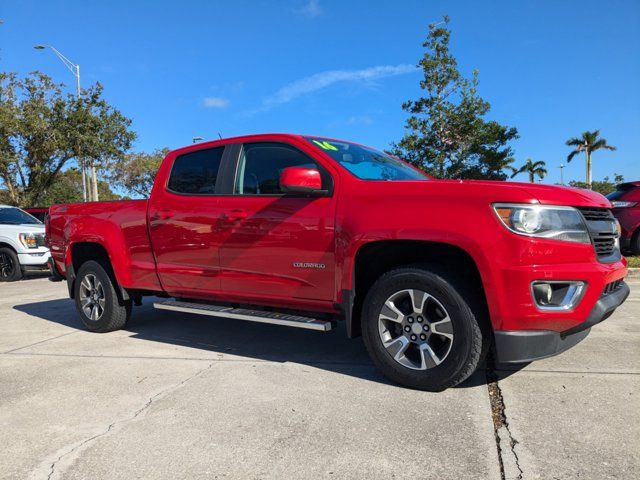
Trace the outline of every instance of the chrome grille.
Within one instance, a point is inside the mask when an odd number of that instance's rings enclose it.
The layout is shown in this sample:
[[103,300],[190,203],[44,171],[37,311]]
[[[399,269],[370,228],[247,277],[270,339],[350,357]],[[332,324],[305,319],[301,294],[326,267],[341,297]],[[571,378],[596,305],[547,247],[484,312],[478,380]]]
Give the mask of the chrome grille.
[[35,234],[36,243],[37,247],[46,247],[46,243],[45,236],[44,234]]
[[[615,219],[610,210],[606,208],[578,208],[586,222],[593,245],[597,256],[599,260],[606,260],[613,261],[617,259],[619,252],[617,245],[618,234]],[[608,258],[616,255],[616,258]]]
[[614,218],[610,210],[605,208],[579,208],[584,218],[588,221],[592,221],[609,220]]

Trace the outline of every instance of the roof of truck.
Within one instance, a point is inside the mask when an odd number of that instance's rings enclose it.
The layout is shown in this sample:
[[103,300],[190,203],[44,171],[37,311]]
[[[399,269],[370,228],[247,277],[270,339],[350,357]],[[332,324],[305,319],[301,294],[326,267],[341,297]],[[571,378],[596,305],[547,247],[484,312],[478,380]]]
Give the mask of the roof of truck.
[[308,134],[286,133],[264,133],[252,134],[208,140],[204,140],[197,143],[188,145],[171,150],[171,154],[179,154],[184,153],[202,148],[209,148],[230,143],[242,143],[256,141],[261,141],[293,139],[301,140],[310,139],[319,139],[337,142],[348,143],[365,147],[364,145],[354,141],[337,139],[329,136],[314,135]]

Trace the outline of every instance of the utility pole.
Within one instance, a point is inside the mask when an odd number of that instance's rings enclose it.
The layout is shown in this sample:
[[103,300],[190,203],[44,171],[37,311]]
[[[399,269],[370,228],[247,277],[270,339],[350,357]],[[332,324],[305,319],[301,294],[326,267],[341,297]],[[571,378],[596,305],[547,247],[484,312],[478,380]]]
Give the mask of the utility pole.
[[[72,73],[76,80],[76,94],[79,101],[81,95],[80,72],[80,66],[72,62],[55,48],[49,45],[39,44],[33,47],[38,50],[43,50],[47,48],[51,49],[56,55]],[[83,191],[83,201],[87,202],[88,193],[87,184],[87,174],[84,159],[77,158],[81,168]],[[94,177],[94,199],[98,201],[97,188],[97,181],[95,177],[95,167],[92,166],[92,173]]]

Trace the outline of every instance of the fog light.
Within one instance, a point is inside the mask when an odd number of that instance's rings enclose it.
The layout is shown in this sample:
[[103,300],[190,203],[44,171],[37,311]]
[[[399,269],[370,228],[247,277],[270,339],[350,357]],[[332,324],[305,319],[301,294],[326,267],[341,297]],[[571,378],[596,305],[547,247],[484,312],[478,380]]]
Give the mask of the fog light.
[[585,289],[585,283],[580,281],[534,281],[531,285],[531,290],[532,296],[537,307],[542,310],[570,310],[574,308],[580,300]]

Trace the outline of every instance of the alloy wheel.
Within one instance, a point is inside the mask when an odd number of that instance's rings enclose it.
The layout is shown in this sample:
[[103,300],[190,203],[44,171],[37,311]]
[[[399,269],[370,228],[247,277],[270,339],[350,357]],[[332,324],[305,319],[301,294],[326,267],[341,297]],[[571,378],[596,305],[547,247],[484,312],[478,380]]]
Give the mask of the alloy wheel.
[[439,300],[422,290],[414,289],[405,289],[395,293],[386,300],[379,314],[378,323],[379,335],[384,347],[392,358],[404,367],[416,370],[425,370],[433,368],[442,363],[450,353],[454,339],[452,322],[447,311]]
[[106,301],[104,288],[98,278],[93,274],[88,273],[82,280],[79,291],[80,303],[83,312],[87,318],[93,321],[98,321],[102,316],[104,314]]
[[11,258],[8,254],[4,253],[0,253],[0,277],[5,278],[10,278],[13,274],[15,266]]

